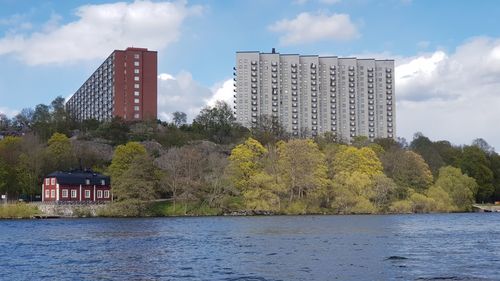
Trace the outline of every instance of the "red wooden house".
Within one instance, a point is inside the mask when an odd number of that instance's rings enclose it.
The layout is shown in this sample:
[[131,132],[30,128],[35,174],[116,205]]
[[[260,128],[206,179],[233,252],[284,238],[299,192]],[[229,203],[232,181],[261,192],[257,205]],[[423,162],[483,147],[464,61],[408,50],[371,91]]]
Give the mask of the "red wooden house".
[[61,172],[55,172],[48,175],[45,178],[42,185],[42,201],[45,202],[103,202],[112,201],[111,187],[110,182],[110,177],[99,174],[92,171],[87,171],[75,170],[77,171]]

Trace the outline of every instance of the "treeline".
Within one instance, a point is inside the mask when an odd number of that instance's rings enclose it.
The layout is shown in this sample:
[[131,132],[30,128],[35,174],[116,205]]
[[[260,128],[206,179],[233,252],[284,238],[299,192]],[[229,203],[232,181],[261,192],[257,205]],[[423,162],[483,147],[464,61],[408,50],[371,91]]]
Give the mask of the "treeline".
[[[11,199],[19,197],[30,199],[39,194],[43,176],[53,171],[86,168],[111,175],[115,202],[104,215],[211,214],[246,211],[282,213],[364,213],[468,211],[474,202],[493,202],[500,199],[500,157],[483,139],[476,139],[471,145],[455,146],[446,141],[433,142],[418,132],[409,145],[405,140],[379,139],[373,142],[359,136],[351,145],[339,143],[330,133],[311,139],[290,139],[279,123],[265,117],[261,118],[257,127],[250,130],[237,125],[229,105],[222,103],[203,109],[191,124],[187,124],[186,115],[181,112],[174,113],[170,123],[157,121],[128,123],[116,118],[109,122],[90,121],[76,122],[64,111],[64,99],[58,98],[49,105],[37,105],[34,110],[26,109],[12,119],[0,115],[0,131],[5,137],[0,142],[0,193],[7,193]],[[157,199],[168,199],[167,203],[147,204]]]

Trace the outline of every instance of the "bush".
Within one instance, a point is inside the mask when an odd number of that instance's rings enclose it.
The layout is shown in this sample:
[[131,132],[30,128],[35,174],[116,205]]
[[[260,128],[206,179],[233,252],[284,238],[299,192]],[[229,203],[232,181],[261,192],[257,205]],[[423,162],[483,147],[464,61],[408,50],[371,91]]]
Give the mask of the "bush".
[[98,211],[97,215],[104,217],[140,217],[148,215],[146,211],[147,209],[147,204],[146,202],[134,199],[128,199],[130,200],[125,200],[109,204],[104,208]]
[[300,215],[307,214],[307,205],[305,202],[301,201],[295,201],[291,203],[284,208],[284,212],[285,214],[294,215]]
[[389,211],[392,213],[406,213],[404,214],[412,213],[412,205],[410,201],[406,200],[399,200],[401,201],[396,201],[391,204],[389,208]]

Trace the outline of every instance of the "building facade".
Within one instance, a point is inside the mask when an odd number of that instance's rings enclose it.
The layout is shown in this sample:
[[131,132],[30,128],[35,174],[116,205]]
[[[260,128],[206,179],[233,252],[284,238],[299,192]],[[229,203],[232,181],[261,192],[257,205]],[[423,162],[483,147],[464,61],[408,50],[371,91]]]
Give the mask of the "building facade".
[[396,138],[395,93],[393,80],[394,74],[394,60],[385,60],[327,57],[275,53],[274,48],[272,53],[250,52],[236,52],[235,83],[235,110],[237,122],[248,128],[257,125],[261,116],[266,115],[279,120],[281,124],[292,136],[301,137],[317,136],[330,131],[338,140],[350,141],[357,136],[365,136],[372,140],[376,138]]
[[144,48],[128,48],[125,50],[115,50],[97,69],[73,95],[66,103],[66,108],[71,115],[78,121],[90,119],[95,119],[101,121],[111,120],[115,115],[128,121],[153,120],[157,118],[157,51],[149,51]]
[[44,178],[42,186],[42,202],[64,202],[68,203],[85,202],[107,202],[112,201],[112,197],[110,181],[110,177],[95,173],[91,171],[73,171],[69,172],[55,172],[48,175]]

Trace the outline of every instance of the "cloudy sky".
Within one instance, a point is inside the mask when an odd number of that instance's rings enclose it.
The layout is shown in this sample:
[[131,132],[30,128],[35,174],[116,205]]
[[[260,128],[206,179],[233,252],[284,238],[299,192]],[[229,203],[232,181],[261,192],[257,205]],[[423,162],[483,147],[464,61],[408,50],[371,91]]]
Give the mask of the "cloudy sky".
[[496,0],[471,1],[445,0],[301,0],[281,1],[277,0],[201,1],[81,1],[0,0],[0,112],[12,116],[21,109],[41,103],[47,104],[57,96],[67,97],[77,89],[101,62],[115,49],[123,49],[128,46],[143,47],[158,51],[159,119],[168,120],[173,111],[185,111],[191,119],[204,106],[220,99],[230,101],[232,96],[232,70],[236,51],[248,50],[268,51],[274,46],[280,53],[291,53],[384,58],[396,59],[397,130],[399,135],[410,140],[415,132],[421,132],[435,140],[447,139],[456,144],[469,144],[474,138],[482,137],[498,149],[500,144],[500,52],[500,6]]

